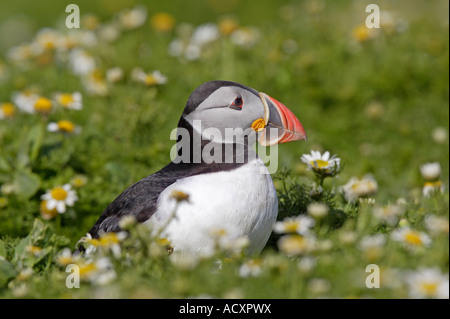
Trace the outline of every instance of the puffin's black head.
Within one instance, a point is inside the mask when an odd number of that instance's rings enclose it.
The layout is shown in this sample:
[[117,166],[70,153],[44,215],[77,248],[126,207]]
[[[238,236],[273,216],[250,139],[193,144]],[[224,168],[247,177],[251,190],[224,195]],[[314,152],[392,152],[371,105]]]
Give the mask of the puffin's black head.
[[[219,130],[222,137],[226,136],[226,129],[240,129],[244,132],[250,130],[259,132],[259,142],[264,146],[298,140],[306,139],[306,134],[300,122],[292,112],[284,105],[266,94],[235,82],[227,81],[211,81],[203,84],[193,91],[186,104],[180,123],[185,122],[189,123],[192,127],[196,127],[195,123],[201,123],[202,137],[210,139],[202,133],[205,129],[214,128]],[[225,143],[230,142],[225,139],[219,142]]]

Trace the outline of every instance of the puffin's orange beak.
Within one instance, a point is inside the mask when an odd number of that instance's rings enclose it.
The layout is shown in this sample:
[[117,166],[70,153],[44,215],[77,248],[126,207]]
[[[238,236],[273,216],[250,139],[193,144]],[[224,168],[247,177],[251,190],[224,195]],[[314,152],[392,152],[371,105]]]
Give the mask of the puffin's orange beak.
[[296,116],[284,105],[278,101],[264,93],[260,92],[259,94],[265,109],[264,124],[264,129],[261,131],[259,141],[262,146],[270,146],[278,143],[282,143],[299,140],[306,140],[306,134],[302,125]]

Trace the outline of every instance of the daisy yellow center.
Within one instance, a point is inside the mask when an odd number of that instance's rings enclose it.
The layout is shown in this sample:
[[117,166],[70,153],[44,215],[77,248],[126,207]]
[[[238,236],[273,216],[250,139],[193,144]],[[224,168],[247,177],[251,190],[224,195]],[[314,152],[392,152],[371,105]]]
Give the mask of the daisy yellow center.
[[414,245],[420,245],[422,244],[422,240],[419,234],[411,231],[411,232],[406,233],[404,238],[407,243]]
[[285,232],[296,232],[299,225],[299,222],[297,221],[288,221],[284,223]]
[[0,109],[5,117],[12,117],[14,115],[15,111],[14,105],[10,103],[5,103],[3,104],[2,104]]
[[222,237],[226,235],[227,233],[225,229],[221,228],[217,229],[216,229],[212,231],[212,235],[218,237]]
[[177,190],[173,190],[171,194],[171,197],[180,202],[181,201],[188,201],[189,199],[189,194],[187,194],[181,191]]
[[103,75],[101,71],[97,69],[98,70],[95,70],[89,74],[89,79],[93,84],[94,85],[103,84],[104,82],[104,80]]
[[435,188],[437,189],[442,187],[442,183],[440,181],[436,181],[434,182],[425,182],[424,187],[430,187]]
[[87,277],[91,274],[97,270],[97,266],[93,263],[89,263],[87,264],[83,264],[79,265],[79,273],[81,277]]
[[353,30],[353,36],[357,41],[362,42],[366,41],[370,38],[371,34],[370,30],[365,26],[367,25],[360,25]]
[[220,21],[218,26],[221,33],[225,35],[229,35],[235,31],[237,29],[238,25],[236,21],[228,18],[221,21]]
[[70,133],[74,131],[75,129],[75,127],[73,123],[67,120],[63,120],[58,122],[57,121],[58,128],[61,132],[62,131]]
[[250,267],[253,268],[259,268],[262,264],[262,260],[260,259],[253,259],[251,260],[246,264]]
[[55,43],[53,39],[45,39],[43,42],[43,46],[47,49],[53,49],[55,47]]
[[43,218],[48,220],[53,218],[57,216],[58,214],[56,208],[50,209],[47,208],[47,201],[45,200],[41,202],[40,207],[40,212]]
[[145,79],[144,81],[146,85],[150,86],[158,84],[157,80],[154,76],[150,74],[151,75],[146,75]]
[[26,251],[32,254],[39,254],[42,250],[42,248],[37,246],[31,245],[30,245],[26,247]]
[[39,112],[46,113],[50,112],[52,107],[52,104],[50,100],[46,98],[42,97],[41,97],[37,99],[34,105],[35,110]]
[[75,176],[71,181],[72,185],[77,188],[78,188],[82,187],[86,185],[87,179],[83,176]]
[[110,246],[119,243],[119,239],[116,233],[106,233],[99,238],[99,244],[102,246]]
[[64,106],[68,106],[74,102],[74,99],[72,95],[70,94],[61,94],[59,97],[59,102]]
[[167,13],[157,13],[152,17],[151,22],[152,25],[154,29],[165,32],[173,29],[175,25],[175,20],[173,16]]
[[65,190],[61,187],[56,187],[51,190],[51,195],[53,199],[58,200],[62,200],[66,199],[67,195],[68,195],[66,190]]
[[438,286],[439,285],[435,282],[424,282],[420,284],[420,286],[421,290],[427,295],[431,295],[435,294]]
[[89,15],[84,17],[82,23],[85,28],[89,30],[95,30],[99,25],[100,23],[99,18],[93,15]]
[[325,168],[329,166],[329,162],[324,160],[315,160],[310,162],[312,166],[316,167],[317,168],[321,169]]
[[94,246],[98,247],[99,245],[100,247],[100,242],[99,240],[94,238],[95,239],[89,239],[86,241]]
[[301,254],[307,251],[309,247],[306,241],[302,236],[298,235],[287,235],[289,236],[282,237],[279,242],[278,244],[281,251],[288,254]]
[[157,244],[161,246],[168,246],[170,245],[170,241],[166,238],[158,238],[156,241]]
[[57,258],[57,262],[62,265],[67,265],[73,263],[74,260],[73,260],[72,256],[60,256]]

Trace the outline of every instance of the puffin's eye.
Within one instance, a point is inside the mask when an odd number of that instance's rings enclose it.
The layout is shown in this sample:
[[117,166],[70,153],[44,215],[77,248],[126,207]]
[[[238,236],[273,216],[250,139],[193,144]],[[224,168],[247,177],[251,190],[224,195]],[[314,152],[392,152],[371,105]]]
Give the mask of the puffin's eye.
[[238,110],[241,110],[243,105],[243,100],[241,96],[238,96],[233,102],[230,106],[230,108]]

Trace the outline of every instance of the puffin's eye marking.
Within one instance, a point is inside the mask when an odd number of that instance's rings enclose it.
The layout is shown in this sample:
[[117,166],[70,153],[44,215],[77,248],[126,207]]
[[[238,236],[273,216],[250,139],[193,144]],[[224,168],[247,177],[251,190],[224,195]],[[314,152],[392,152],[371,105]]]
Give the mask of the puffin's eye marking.
[[237,96],[230,106],[230,108],[237,110],[241,110],[243,105],[243,100],[241,96],[239,96],[241,95]]

